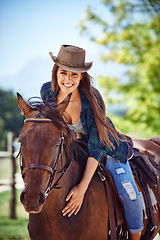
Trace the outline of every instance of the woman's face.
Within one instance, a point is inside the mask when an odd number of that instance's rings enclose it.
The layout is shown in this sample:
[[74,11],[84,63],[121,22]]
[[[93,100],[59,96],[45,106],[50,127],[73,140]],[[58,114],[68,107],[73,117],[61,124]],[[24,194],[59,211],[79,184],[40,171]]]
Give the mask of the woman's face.
[[64,93],[68,95],[68,94],[72,92],[73,93],[78,88],[80,81],[82,77],[82,73],[77,73],[66,71],[62,69],[59,67],[57,71],[57,82],[60,88]]

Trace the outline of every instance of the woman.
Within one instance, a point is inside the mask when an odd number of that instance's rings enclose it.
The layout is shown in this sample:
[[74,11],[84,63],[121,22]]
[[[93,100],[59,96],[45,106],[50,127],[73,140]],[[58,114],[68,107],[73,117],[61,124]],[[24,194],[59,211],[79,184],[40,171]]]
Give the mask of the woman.
[[51,52],[50,55],[55,64],[52,73],[52,82],[48,82],[43,85],[41,89],[41,94],[43,101],[52,102],[58,104],[66,98],[68,94],[72,93],[70,102],[65,111],[64,119],[68,123],[69,127],[82,135],[85,135],[88,143],[88,157],[84,174],[80,183],[71,190],[66,198],[68,202],[67,206],[62,211],[63,216],[68,215],[68,217],[79,212],[88,186],[97,168],[98,164],[102,157],[108,156],[107,157],[106,167],[112,175],[119,194],[124,206],[127,221],[133,239],[140,239],[142,228],[143,230],[143,218],[141,197],[138,191],[127,159],[131,152],[131,150],[121,135],[115,129],[110,119],[106,118],[104,102],[100,94],[91,84],[91,78],[87,72],[92,66],[92,62],[85,62],[85,50],[76,46],[68,45],[62,45],[56,58]]

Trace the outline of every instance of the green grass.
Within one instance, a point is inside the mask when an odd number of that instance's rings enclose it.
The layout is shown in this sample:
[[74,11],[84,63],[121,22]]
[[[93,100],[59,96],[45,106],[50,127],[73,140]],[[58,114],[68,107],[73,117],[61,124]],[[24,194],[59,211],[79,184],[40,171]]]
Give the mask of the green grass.
[[7,191],[0,193],[0,240],[17,239],[29,239],[28,231],[27,229],[28,219],[28,215],[25,211],[19,199],[20,194],[20,190],[16,190],[16,219],[10,219],[10,191]]

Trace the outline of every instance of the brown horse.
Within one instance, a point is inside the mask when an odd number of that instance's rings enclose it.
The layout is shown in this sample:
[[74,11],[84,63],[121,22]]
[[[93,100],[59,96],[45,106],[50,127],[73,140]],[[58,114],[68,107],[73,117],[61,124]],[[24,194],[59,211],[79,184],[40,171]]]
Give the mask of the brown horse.
[[[97,173],[93,177],[84,198],[83,204],[79,213],[70,217],[63,217],[61,212],[66,204],[65,198],[73,186],[77,185],[80,181],[84,170],[82,165],[75,161],[73,153],[76,145],[76,141],[74,136],[65,123],[61,115],[67,106],[69,99],[67,99],[62,103],[56,107],[46,106],[44,104],[40,105],[35,109],[27,104],[18,93],[18,104],[24,113],[26,119],[19,138],[21,145],[21,170],[25,185],[25,189],[22,192],[20,198],[25,209],[29,214],[29,222],[28,227],[30,238],[34,240],[107,240],[108,238],[108,206],[104,184],[101,181]],[[156,225],[159,226],[155,234],[160,231],[160,214],[155,212],[156,220]],[[149,221],[144,220],[145,230]]]

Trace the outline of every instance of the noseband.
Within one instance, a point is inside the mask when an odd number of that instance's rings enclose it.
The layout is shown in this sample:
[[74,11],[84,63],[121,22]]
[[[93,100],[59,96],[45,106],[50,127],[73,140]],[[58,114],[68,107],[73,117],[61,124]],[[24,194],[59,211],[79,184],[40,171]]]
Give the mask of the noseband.
[[[22,178],[24,178],[24,174],[30,169],[41,169],[49,171],[51,174],[49,182],[47,188],[45,192],[45,196],[47,197],[50,192],[51,192],[53,188],[58,189],[61,187],[58,187],[59,183],[60,180],[65,173],[68,168],[70,165],[72,160],[70,160],[68,164],[64,167],[61,174],[55,183],[53,184],[54,179],[56,174],[58,170],[58,166],[61,159],[61,162],[63,167],[62,158],[62,151],[64,143],[64,137],[62,133],[60,133],[60,139],[58,155],[56,160],[53,166],[51,167],[46,165],[40,164],[29,164],[28,166],[24,167],[22,165],[22,161],[20,158],[20,166],[21,170]],[[41,123],[48,123],[52,122],[52,120],[47,118],[28,118],[24,120],[24,123],[32,122]],[[20,153],[19,151],[19,153],[18,156]]]

